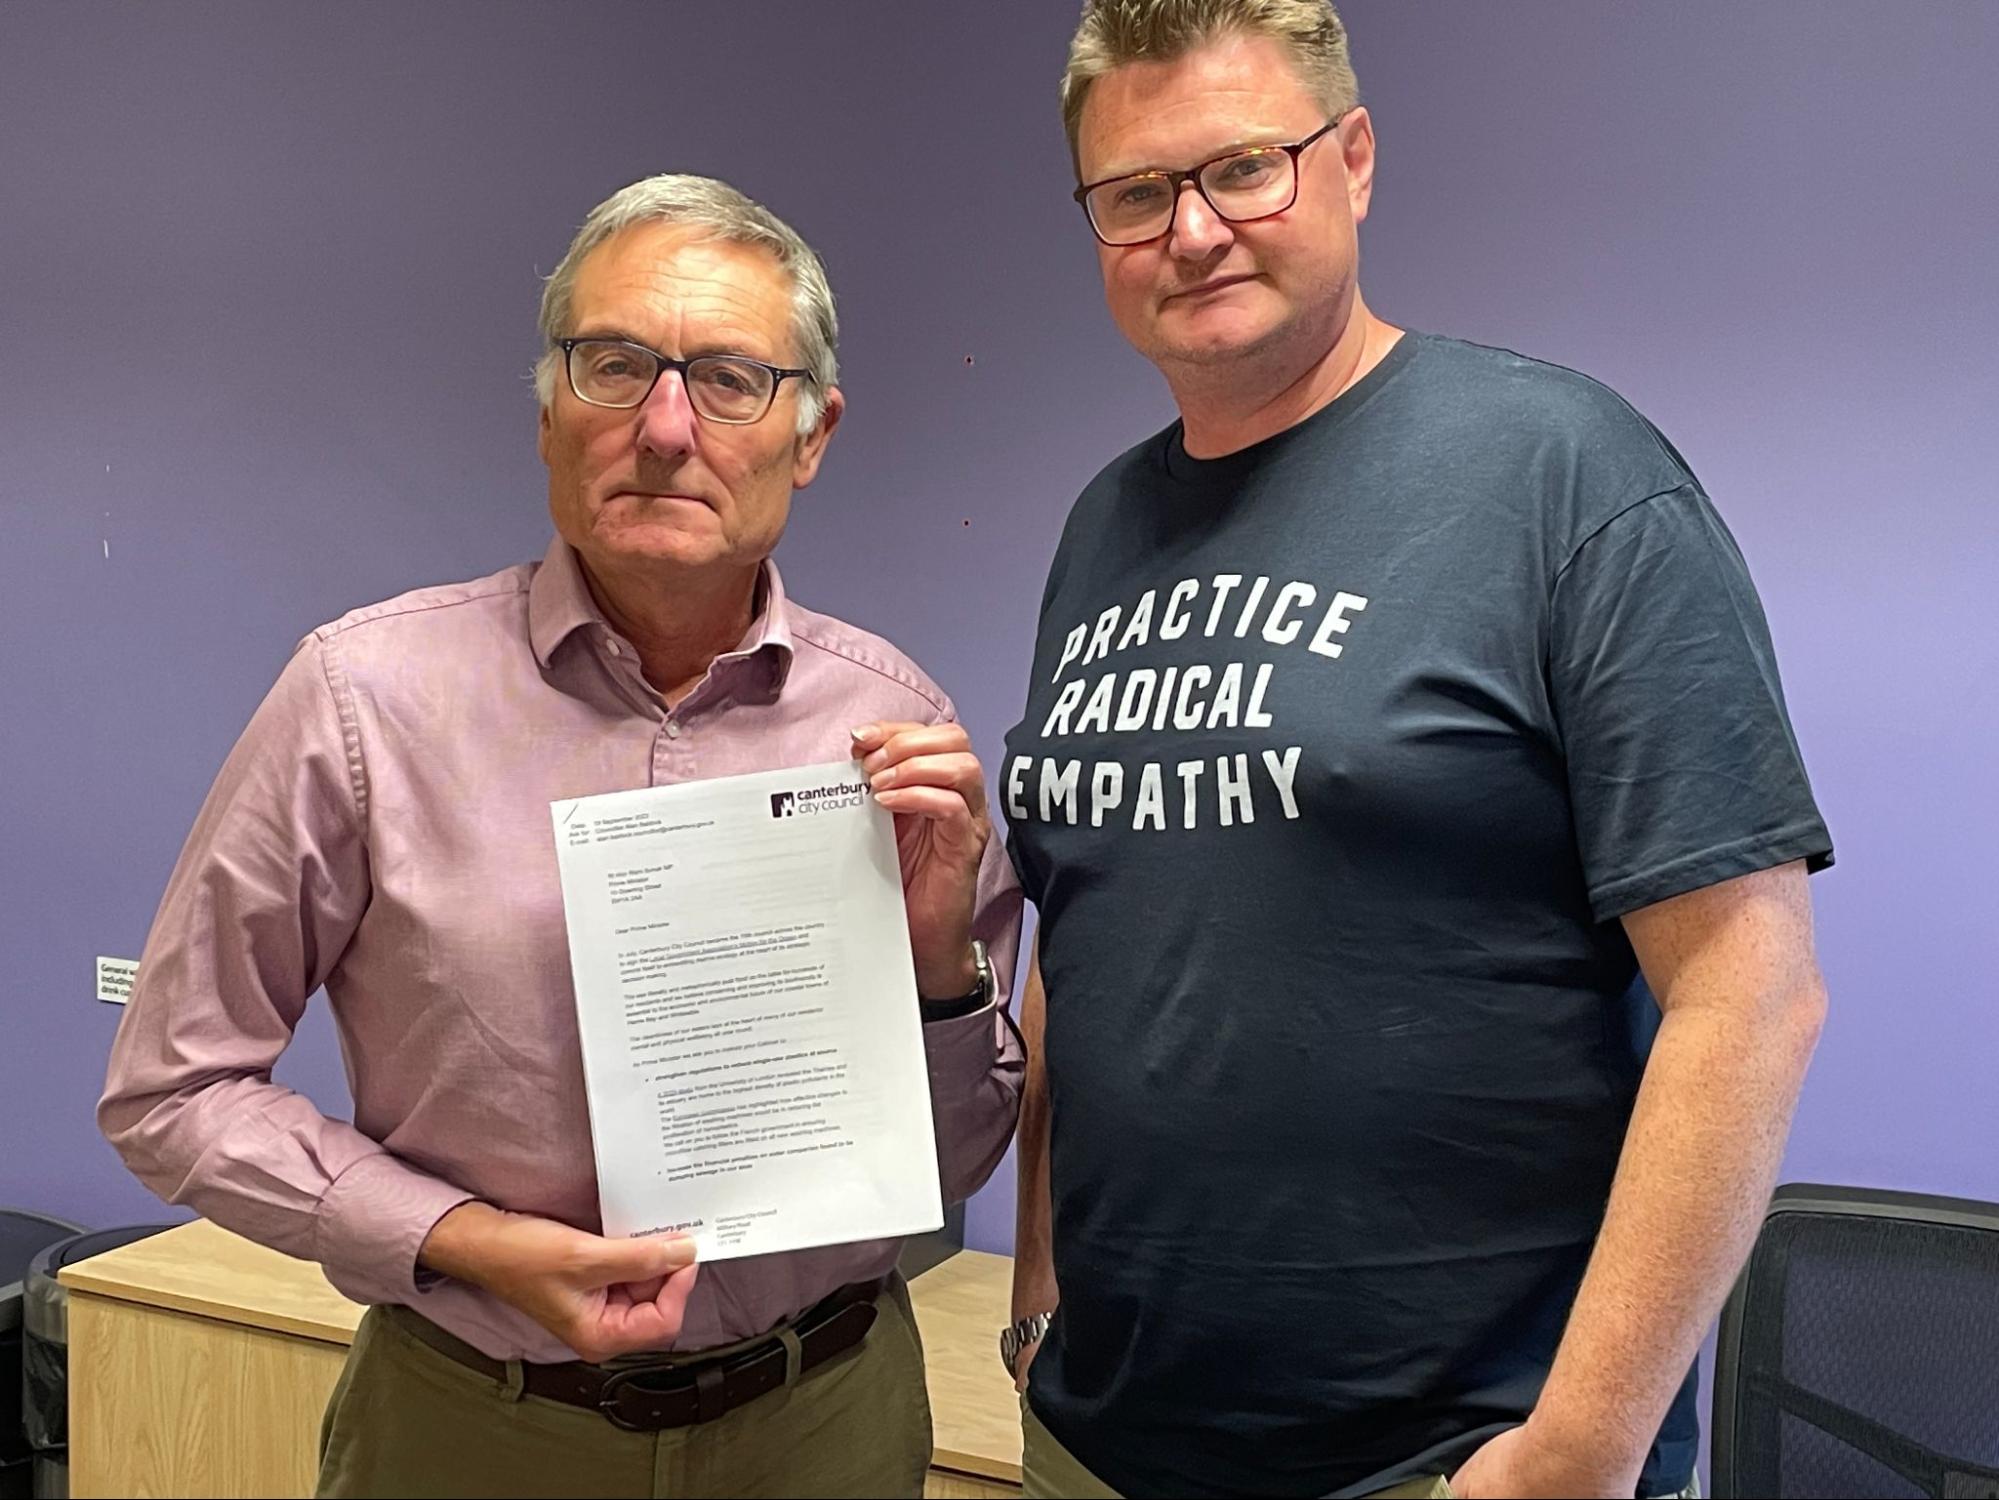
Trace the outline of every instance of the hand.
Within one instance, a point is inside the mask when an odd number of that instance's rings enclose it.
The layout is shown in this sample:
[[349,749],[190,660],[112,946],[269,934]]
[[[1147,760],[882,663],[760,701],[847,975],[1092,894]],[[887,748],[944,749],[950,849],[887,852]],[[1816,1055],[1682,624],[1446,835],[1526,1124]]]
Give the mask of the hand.
[[1640,1464],[1624,1468],[1605,1462],[1605,1453],[1575,1453],[1558,1447],[1537,1433],[1531,1418],[1526,1425],[1503,1432],[1480,1447],[1448,1481],[1451,1494],[1461,1500],[1481,1500],[1486,1497],[1628,1497],[1635,1493]]
[[953,999],[970,991],[978,979],[970,945],[979,866],[992,830],[987,808],[983,771],[962,725],[898,723],[869,724],[853,731],[854,750],[881,804],[895,814],[896,837],[919,996],[934,1000]]
[[1041,1345],[1045,1340],[1045,1335],[1023,1346],[1015,1362],[1015,1390],[1022,1394],[1027,1390],[1029,1371]]
[[602,1362],[621,1354],[664,1349],[679,1335],[687,1301],[698,1273],[692,1241],[682,1236],[608,1239],[547,1219],[505,1212],[482,1203],[465,1203],[445,1214],[432,1229],[418,1257],[425,1268],[477,1285],[533,1319],[587,1362]]

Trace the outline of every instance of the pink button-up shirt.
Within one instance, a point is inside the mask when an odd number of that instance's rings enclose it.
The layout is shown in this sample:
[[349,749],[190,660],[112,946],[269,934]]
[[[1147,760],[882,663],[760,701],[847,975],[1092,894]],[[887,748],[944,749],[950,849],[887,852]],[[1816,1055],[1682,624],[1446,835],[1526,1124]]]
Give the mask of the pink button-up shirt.
[[[558,539],[542,562],[362,608],[306,637],[224,765],[172,874],[114,1047],[99,1122],[130,1167],[154,1191],[254,1240],[323,1265],[332,1283],[359,1302],[406,1304],[496,1359],[567,1360],[573,1352],[531,1320],[473,1286],[417,1273],[416,1256],[435,1221],[468,1198],[598,1231],[597,1188],[549,803],[555,799],[843,759],[860,723],[953,720],[952,703],[911,661],[880,638],[790,603],[774,566],[765,565],[762,611],[748,634],[671,713],[643,679],[636,654],[595,608],[574,553]],[[1015,1123],[1023,1055],[1001,1009],[924,1026],[944,1195],[966,1198],[999,1161]],[[888,1240],[716,1263],[702,1268],[676,1349],[700,1349],[765,1332],[844,1284],[887,1272],[899,1246]],[[323,984],[332,1003],[354,1101],[353,1124],[332,1120],[270,1077],[311,993]],[[1020,896],[997,838],[982,867],[974,932],[988,942],[1005,996],[1018,947]]]

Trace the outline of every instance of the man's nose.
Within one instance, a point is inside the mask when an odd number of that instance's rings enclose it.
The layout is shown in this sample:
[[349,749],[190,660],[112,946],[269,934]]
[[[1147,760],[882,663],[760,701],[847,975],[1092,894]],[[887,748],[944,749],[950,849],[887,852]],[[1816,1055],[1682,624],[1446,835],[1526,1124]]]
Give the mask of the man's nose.
[[661,457],[677,458],[695,452],[699,441],[699,419],[691,404],[682,373],[665,369],[639,409],[639,440],[641,447]]
[[1234,236],[1232,226],[1216,212],[1191,180],[1182,184],[1175,205],[1169,236],[1169,249],[1178,259],[1203,260],[1232,245]]

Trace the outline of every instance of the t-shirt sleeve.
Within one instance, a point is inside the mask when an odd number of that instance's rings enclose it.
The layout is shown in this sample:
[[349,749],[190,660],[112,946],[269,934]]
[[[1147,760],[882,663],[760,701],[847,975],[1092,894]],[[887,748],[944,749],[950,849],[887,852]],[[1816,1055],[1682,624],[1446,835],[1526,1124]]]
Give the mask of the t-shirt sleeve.
[[1583,540],[1556,580],[1550,618],[1549,689],[1565,758],[1579,850],[1594,915],[1604,921],[1685,892],[1803,858],[1813,871],[1832,864],[1832,842],[1814,800],[1786,709],[1765,617],[1740,551],[1706,497],[1690,483],[1632,505]]

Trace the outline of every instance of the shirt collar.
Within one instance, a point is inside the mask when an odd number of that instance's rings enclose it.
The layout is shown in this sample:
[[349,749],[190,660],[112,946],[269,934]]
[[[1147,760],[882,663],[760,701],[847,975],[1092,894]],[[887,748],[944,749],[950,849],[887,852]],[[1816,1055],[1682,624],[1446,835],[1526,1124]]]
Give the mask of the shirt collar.
[[[591,595],[580,561],[572,548],[558,536],[553,539],[529,586],[528,615],[530,645],[541,667],[548,669],[558,648],[575,632],[593,626],[607,634],[615,634]],[[781,688],[788,674],[794,650],[789,604],[777,566],[767,558],[761,565],[758,586],[759,608],[739,646],[717,658],[717,665],[754,659],[766,665],[773,688]]]

